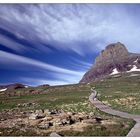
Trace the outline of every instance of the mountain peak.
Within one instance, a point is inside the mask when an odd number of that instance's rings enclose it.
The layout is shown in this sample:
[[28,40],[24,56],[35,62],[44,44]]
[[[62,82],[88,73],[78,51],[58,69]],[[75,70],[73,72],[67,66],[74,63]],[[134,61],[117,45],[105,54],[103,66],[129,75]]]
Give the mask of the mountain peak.
[[80,82],[88,82],[92,81],[96,79],[98,79],[111,75],[113,72],[113,70],[116,70],[118,74],[119,73],[126,72],[130,71],[135,65],[139,70],[140,66],[140,55],[138,54],[129,53],[127,49],[123,43],[117,42],[118,43],[113,43],[106,46],[104,50],[101,51],[100,55],[96,57],[95,63],[87,73],[85,73],[85,74]]
[[126,49],[125,45],[120,42],[116,42],[118,43],[112,43],[108,45],[107,45],[105,49],[108,50],[121,48],[125,48]]
[[122,59],[123,57],[127,57],[129,54],[128,50],[126,49],[125,45],[119,42],[115,43],[113,43],[106,46],[105,49],[106,50],[102,50],[100,55],[96,58],[96,64],[101,63],[103,61],[108,61],[106,62],[111,61],[112,63],[113,59],[117,59],[115,60],[119,59]]

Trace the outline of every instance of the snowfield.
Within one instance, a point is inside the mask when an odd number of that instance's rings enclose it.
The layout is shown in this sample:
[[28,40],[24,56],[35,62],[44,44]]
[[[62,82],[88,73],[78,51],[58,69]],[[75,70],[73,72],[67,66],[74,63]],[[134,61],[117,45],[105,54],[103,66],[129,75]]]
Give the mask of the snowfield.
[[133,62],[136,63],[137,63],[139,59],[138,58]]
[[0,92],[6,91],[8,89],[6,88],[2,89],[0,89]]
[[127,72],[140,71],[140,69],[137,68],[137,66],[133,65],[133,68],[131,70],[127,71]]
[[112,73],[110,75],[120,74],[119,73],[118,71],[117,68],[114,68]]

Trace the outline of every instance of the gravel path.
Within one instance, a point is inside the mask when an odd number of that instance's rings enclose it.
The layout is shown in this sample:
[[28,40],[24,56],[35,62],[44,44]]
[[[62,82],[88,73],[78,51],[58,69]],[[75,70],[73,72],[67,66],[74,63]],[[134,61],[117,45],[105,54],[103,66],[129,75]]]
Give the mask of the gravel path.
[[127,136],[134,137],[139,137],[140,135],[140,115],[134,115],[127,113],[119,111],[112,109],[108,106],[104,104],[96,98],[97,92],[96,90],[92,90],[92,92],[90,96],[89,97],[89,101],[100,110],[109,114],[117,116],[124,118],[127,118],[135,120],[136,122],[135,126],[131,129]]

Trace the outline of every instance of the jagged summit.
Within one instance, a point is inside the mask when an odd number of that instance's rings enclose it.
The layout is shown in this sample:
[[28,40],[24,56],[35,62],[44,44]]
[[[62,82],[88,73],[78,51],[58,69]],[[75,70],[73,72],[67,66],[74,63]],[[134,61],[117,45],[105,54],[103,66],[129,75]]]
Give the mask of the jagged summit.
[[101,53],[96,59],[95,63],[98,64],[103,62],[104,61],[108,62],[112,61],[111,62],[115,59],[118,60],[116,59],[120,59],[124,57],[128,57],[129,53],[125,46],[121,43],[119,42],[115,43],[114,43],[107,45],[109,46],[106,46],[105,50],[102,50]]
[[118,43],[113,43],[106,46],[104,50],[101,51],[100,55],[96,58],[95,63],[87,73],[85,73],[85,74],[80,82],[89,82],[93,80],[100,79],[98,78],[103,78],[109,75],[111,75],[123,72],[128,72],[132,70],[136,69],[137,72],[140,67],[140,56],[139,54],[135,54],[128,52],[128,51],[124,44],[117,42]]

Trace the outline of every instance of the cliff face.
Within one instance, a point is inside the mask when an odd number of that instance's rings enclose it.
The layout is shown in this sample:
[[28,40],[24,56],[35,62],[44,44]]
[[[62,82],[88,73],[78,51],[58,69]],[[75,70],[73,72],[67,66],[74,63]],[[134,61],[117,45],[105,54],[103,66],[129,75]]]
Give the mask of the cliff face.
[[128,51],[125,46],[125,45],[119,42],[111,44],[110,44],[107,46],[106,46],[105,50],[101,51],[100,55],[96,58],[95,63],[91,68],[83,77],[80,82],[88,82],[93,81],[97,79],[103,78],[107,76],[123,72],[127,72],[133,70],[134,72],[134,66],[137,72],[140,67],[140,54],[135,54],[128,52]]

